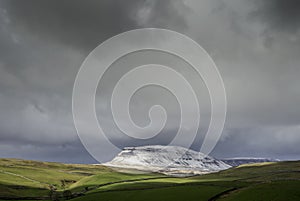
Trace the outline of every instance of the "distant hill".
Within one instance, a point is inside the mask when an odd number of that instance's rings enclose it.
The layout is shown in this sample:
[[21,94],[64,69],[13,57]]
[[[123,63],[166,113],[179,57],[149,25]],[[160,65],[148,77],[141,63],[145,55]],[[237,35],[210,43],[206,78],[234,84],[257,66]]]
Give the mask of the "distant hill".
[[236,158],[232,158],[220,159],[224,162],[229,165],[235,167],[233,166],[238,166],[244,164],[260,163],[267,162],[277,162],[281,161],[277,159],[264,158],[260,158],[244,157],[238,157]]
[[185,175],[202,174],[214,172],[230,168],[231,166],[223,162],[212,157],[206,156],[203,154],[192,150],[177,146],[165,146],[155,145],[153,146],[129,147],[125,148],[111,161],[102,165],[110,167],[124,168],[128,168],[152,172],[158,172],[170,175]]

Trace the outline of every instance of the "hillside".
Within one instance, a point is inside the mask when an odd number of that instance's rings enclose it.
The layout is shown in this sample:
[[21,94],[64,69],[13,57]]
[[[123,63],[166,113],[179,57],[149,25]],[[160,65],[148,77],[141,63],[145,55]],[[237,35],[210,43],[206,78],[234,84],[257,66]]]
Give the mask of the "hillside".
[[105,201],[123,200],[127,201],[144,200],[172,201],[181,200],[251,200],[300,200],[300,162],[273,162],[241,165],[241,166],[214,173],[184,178],[179,178],[158,174],[132,174],[116,172],[106,167],[91,165],[79,165],[30,161],[11,159],[0,159],[0,200],[68,200],[85,201],[94,200]]

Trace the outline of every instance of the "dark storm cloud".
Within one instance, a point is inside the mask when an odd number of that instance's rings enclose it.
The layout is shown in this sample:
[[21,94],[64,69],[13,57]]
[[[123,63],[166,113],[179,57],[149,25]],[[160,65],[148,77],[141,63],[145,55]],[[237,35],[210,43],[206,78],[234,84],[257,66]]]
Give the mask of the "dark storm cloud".
[[[2,31],[0,32],[1,54],[0,56],[3,68],[9,65],[8,71],[13,74],[16,74],[20,80],[22,76],[33,77],[29,75],[24,75],[26,70],[33,65],[37,65],[39,69],[35,69],[37,74],[52,74],[55,68],[61,70],[60,66],[71,66],[75,69],[70,73],[74,74],[82,61],[87,54],[98,45],[105,40],[119,33],[136,28],[147,26],[167,26],[171,29],[184,29],[186,25],[184,20],[183,13],[179,13],[178,8],[184,8],[184,5],[178,1],[146,1],[134,0],[129,3],[121,0],[112,1],[110,0],[99,1],[93,0],[88,0],[83,3],[79,0],[65,0],[59,1],[45,0],[41,1],[31,0],[26,1],[8,0],[0,0],[2,22],[1,23]],[[51,68],[49,62],[53,64]],[[65,73],[60,73],[60,75],[65,75]],[[55,82],[46,84],[54,84]]]
[[[75,163],[77,153],[87,158],[81,157],[80,162],[95,162],[89,157],[78,139],[73,123],[71,109],[71,98],[73,85],[77,71],[85,57],[91,50],[105,40],[119,33],[136,28],[161,24],[177,30],[185,27],[184,19],[176,8],[184,5],[178,1],[144,1],[134,0],[129,2],[120,0],[115,1],[109,0],[98,1],[94,0],[81,1],[77,0],[64,0],[60,1],[46,0],[41,1],[37,0],[20,1],[16,0],[0,0],[0,124],[1,157],[19,157],[49,160],[69,161],[71,154]],[[67,149],[62,147],[72,147]]]
[[270,29],[281,32],[293,32],[293,33],[298,31],[300,27],[300,2],[296,0],[271,0],[261,1],[257,0],[256,2],[255,0],[256,6],[255,12],[254,10],[251,16],[260,18],[260,19]]
[[253,20],[262,24],[264,28],[263,29],[261,35],[264,39],[264,45],[269,48],[271,48],[275,41],[280,41],[285,40],[284,44],[285,43],[299,44],[300,16],[300,2],[292,0],[286,0],[260,1],[254,0],[254,8],[249,15],[251,20]]
[[[226,126],[222,137],[213,153],[216,156],[224,157],[249,155],[284,158],[298,158],[300,150],[296,147],[299,142],[300,96],[299,89],[300,83],[298,78],[300,74],[299,61],[300,56],[299,29],[300,24],[299,13],[299,2],[290,0],[250,1],[230,0],[226,1],[212,0],[199,1],[195,0],[184,1],[178,0],[134,0],[130,1],[118,0],[85,1],[73,0],[0,0],[0,157],[19,157],[46,160],[74,162],[95,162],[87,153],[78,138],[73,123],[71,109],[73,83],[77,72],[83,60],[90,51],[105,40],[119,33],[136,28],[149,27],[158,27],[170,29],[186,34],[198,42],[208,51],[215,61],[224,80],[228,101],[228,110]],[[172,136],[178,126],[171,122],[162,139],[154,142],[158,144],[169,141],[165,137]],[[152,104],[150,92],[147,98],[139,100],[142,106]],[[199,135],[193,145],[194,150],[198,150],[203,138]],[[126,146],[135,142],[124,142],[122,138],[116,138],[117,143]],[[145,111],[141,117],[137,114],[135,119],[148,119]],[[190,73],[182,70],[186,75]],[[171,102],[167,100],[171,108]]]
[[88,0],[84,2],[77,0],[71,0],[53,1],[49,0],[39,1],[34,0],[22,1],[11,0],[2,2],[2,6],[6,9],[12,24],[16,27],[17,31],[25,31],[42,40],[54,40],[71,46],[75,46],[80,48],[93,47],[104,39],[118,33],[134,27],[135,23],[128,16],[128,14],[131,10],[131,6],[122,1],[112,1],[106,0],[102,1]]
[[176,6],[183,7],[183,4],[178,1],[171,2],[170,0],[162,1],[133,0],[129,2],[120,0],[104,0],[100,1],[94,0],[87,0],[83,2],[80,0],[65,0],[59,1],[45,0],[41,1],[31,0],[26,1],[8,0],[3,2],[3,6],[6,8],[12,24],[22,31],[27,31],[31,34],[44,40],[51,40],[58,41],[77,48],[93,48],[105,39],[122,32],[143,26],[163,26],[168,25],[170,28],[178,26],[185,26],[184,18],[178,13]]

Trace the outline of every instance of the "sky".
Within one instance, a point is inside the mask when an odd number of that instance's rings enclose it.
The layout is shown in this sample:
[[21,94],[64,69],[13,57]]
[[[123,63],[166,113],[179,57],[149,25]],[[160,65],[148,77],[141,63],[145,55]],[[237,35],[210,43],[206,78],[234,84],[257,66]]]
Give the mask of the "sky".
[[[140,28],[161,28],[173,30],[188,36],[200,44],[214,60],[223,79],[227,95],[227,117],[221,138],[211,155],[219,158],[245,156],[278,158],[284,160],[300,159],[300,36],[300,2],[291,0],[166,0],[135,0],[127,1],[117,0],[87,1],[71,0],[0,0],[0,157],[18,158],[75,163],[95,163],[80,141],[73,122],[72,113],[72,91],[77,72],[85,58],[93,49],[106,40],[125,31]],[[103,120],[105,128],[111,131],[111,139],[119,147],[149,144],[167,144],[178,128],[178,104],[172,95],[160,88],[150,87],[141,90],[133,97],[131,106],[134,120],[144,126],[148,121],[145,110],[155,103],[161,103],[169,113],[168,121],[166,127],[158,137],[149,141],[140,141],[124,138],[110,120],[107,109],[103,105],[108,97],[105,90],[109,90],[116,82],[119,75],[125,68],[113,71],[107,74],[104,92],[98,91],[96,104],[98,119]],[[207,129],[209,101],[203,83],[197,86],[204,114],[197,137],[191,148],[195,150],[199,150],[203,133]],[[177,68],[193,82],[193,72],[188,72],[182,67]],[[104,158],[108,160],[117,154],[109,151]]]

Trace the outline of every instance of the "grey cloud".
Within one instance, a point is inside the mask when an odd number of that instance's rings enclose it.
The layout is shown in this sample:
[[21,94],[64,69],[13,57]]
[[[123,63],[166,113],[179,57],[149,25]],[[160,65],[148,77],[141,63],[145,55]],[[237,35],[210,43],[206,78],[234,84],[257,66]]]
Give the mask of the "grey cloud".
[[172,1],[169,0],[165,1],[161,1],[145,0],[138,4],[138,9],[130,16],[135,19],[138,25],[144,27],[167,28],[180,31],[180,32],[184,32],[187,27],[185,15],[186,17],[190,11],[189,7],[185,5],[183,1],[174,0]]
[[296,125],[291,126],[275,126],[249,127],[245,127],[226,129],[225,132],[228,135],[223,135],[223,137],[215,148],[214,153],[216,157],[223,158],[228,156],[228,152],[231,157],[249,156],[252,157],[269,157],[279,159],[284,159],[295,160],[299,159],[299,155],[300,149],[298,145],[300,139],[299,130],[300,132],[300,127]]
[[16,139],[9,141],[0,141],[0,149],[1,157],[14,158],[20,158],[37,160],[46,161],[52,161],[68,163],[98,163],[90,156],[82,145],[80,141],[78,141],[71,143],[67,143],[51,145],[39,143],[36,143],[20,141]]

